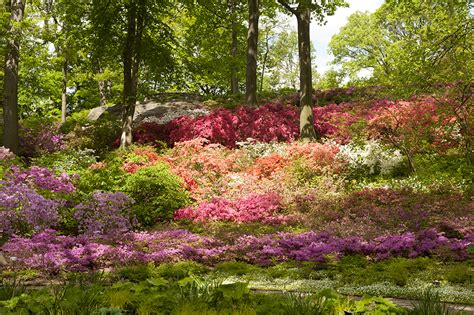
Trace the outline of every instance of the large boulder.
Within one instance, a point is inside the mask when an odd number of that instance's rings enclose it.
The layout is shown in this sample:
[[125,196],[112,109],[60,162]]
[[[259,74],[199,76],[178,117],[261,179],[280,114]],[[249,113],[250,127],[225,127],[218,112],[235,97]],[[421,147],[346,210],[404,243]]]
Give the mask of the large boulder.
[[[175,118],[186,115],[195,117],[208,114],[209,110],[203,106],[198,96],[190,94],[178,93],[168,93],[155,96],[150,99],[136,104],[134,117],[133,120],[135,125],[145,122],[150,122],[159,124],[163,124],[167,123]],[[97,120],[104,116],[107,112],[112,118],[120,119],[121,111],[121,104],[109,107],[103,106],[94,108],[89,112],[88,119],[91,120]]]

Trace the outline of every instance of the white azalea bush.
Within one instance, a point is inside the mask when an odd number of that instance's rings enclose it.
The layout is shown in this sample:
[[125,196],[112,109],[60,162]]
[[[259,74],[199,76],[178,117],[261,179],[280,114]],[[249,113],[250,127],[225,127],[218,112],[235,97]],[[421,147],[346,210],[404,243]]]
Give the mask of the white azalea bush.
[[340,145],[339,150],[338,157],[346,161],[347,162],[352,173],[363,175],[389,175],[398,167],[402,164],[404,158],[400,151],[386,148],[379,142],[375,140],[371,140],[362,145],[351,143],[344,145]]

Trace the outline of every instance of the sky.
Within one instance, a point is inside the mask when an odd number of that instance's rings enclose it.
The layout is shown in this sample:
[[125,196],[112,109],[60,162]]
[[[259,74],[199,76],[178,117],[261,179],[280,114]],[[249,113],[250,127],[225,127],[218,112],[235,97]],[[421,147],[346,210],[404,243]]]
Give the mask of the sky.
[[317,69],[320,74],[322,74],[331,67],[326,64],[332,60],[332,56],[327,53],[328,45],[332,36],[338,33],[340,28],[347,23],[347,18],[353,13],[357,11],[366,11],[373,12],[383,4],[384,0],[345,0],[349,4],[349,8],[338,8],[334,15],[326,18],[327,24],[322,26],[312,23],[310,32],[311,34],[311,40],[316,50],[316,59],[312,62],[317,65]]

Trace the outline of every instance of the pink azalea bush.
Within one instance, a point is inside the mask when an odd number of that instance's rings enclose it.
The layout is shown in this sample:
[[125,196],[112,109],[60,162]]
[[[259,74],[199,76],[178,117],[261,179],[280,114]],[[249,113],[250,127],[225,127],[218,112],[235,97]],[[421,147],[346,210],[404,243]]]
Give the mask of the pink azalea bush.
[[277,213],[281,208],[281,199],[276,193],[268,193],[263,195],[251,194],[244,198],[236,201],[231,201],[221,198],[216,198],[208,202],[201,203],[198,207],[191,207],[177,210],[174,215],[175,220],[180,220],[185,219],[197,222],[227,221],[239,223],[249,222],[282,223],[292,220],[289,216],[278,215]]
[[2,161],[6,161],[11,160],[15,158],[15,154],[12,152],[7,148],[3,146],[0,146],[0,162]]

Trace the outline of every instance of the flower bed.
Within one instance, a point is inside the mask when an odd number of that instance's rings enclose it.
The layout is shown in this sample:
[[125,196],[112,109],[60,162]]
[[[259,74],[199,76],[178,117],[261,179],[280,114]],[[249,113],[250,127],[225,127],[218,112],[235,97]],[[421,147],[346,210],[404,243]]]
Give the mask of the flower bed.
[[467,248],[474,240],[474,234],[466,235],[464,239],[449,238],[432,229],[417,232],[383,236],[367,241],[357,237],[339,238],[326,233],[305,232],[300,234],[288,233],[281,233],[258,236],[244,235],[229,243],[225,243],[217,238],[202,236],[183,230],[172,230],[156,232],[140,232],[123,234],[119,240],[113,241],[107,238],[103,239],[97,236],[60,236],[53,229],[34,235],[30,238],[14,237],[2,246],[1,250],[15,260],[15,265],[56,273],[61,270],[72,270],[81,271],[113,266],[151,262],[166,262],[184,260],[193,260],[209,264],[227,260],[239,260],[260,265],[267,265],[277,262],[296,260],[305,261],[326,262],[330,257],[340,258],[346,255],[362,254],[378,260],[394,257],[434,256],[446,259],[464,260],[468,258]]

